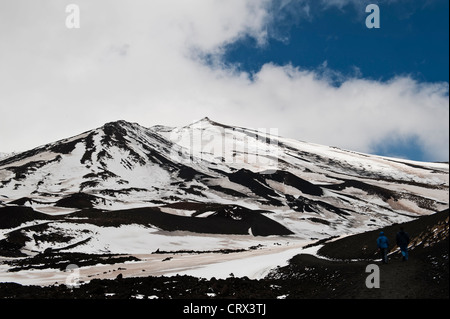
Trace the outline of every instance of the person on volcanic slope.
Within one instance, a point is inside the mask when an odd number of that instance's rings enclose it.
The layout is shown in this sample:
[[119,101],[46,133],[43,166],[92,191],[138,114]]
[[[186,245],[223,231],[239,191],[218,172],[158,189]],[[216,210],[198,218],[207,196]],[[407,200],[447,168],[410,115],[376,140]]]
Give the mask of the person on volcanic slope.
[[387,253],[388,253],[389,241],[387,237],[385,235],[383,231],[381,231],[379,236],[377,239],[377,246],[380,252],[382,262],[386,264],[388,262]]
[[408,245],[410,241],[409,235],[404,230],[402,226],[396,236],[396,242],[401,251],[403,257],[403,261],[407,261],[408,259]]

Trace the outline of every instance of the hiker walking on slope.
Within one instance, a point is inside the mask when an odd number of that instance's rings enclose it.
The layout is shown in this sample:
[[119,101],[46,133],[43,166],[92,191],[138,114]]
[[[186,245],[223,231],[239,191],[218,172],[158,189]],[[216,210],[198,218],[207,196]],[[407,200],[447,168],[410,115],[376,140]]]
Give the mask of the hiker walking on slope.
[[397,233],[396,238],[396,242],[401,251],[403,257],[403,261],[407,261],[408,259],[408,245],[410,241],[409,234],[404,231],[403,227],[400,227],[400,231]]
[[387,237],[385,236],[383,231],[381,231],[379,236],[377,239],[377,246],[380,252],[382,261],[383,263],[387,264],[388,260],[387,256],[389,244],[389,241]]

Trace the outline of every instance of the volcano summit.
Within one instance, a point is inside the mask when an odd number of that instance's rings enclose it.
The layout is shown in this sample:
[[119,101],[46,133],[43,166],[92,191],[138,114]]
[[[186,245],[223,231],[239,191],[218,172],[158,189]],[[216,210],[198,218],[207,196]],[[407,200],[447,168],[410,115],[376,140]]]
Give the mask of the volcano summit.
[[184,127],[155,126],[148,128],[124,121],[110,122],[99,128],[24,152],[0,158],[0,255],[8,257],[33,256],[46,252],[104,254],[148,254],[165,251],[183,251],[212,252],[225,249],[244,250],[257,246],[303,244],[334,237],[359,233],[402,222],[410,221],[448,208],[449,163],[427,163],[370,155],[276,136],[276,130],[257,130],[224,125],[205,118]]

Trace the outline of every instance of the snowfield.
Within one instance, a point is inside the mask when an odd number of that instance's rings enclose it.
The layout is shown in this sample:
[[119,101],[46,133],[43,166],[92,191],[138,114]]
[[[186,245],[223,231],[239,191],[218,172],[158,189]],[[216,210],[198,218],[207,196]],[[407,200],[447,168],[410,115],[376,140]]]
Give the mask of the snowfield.
[[[166,233],[155,229],[150,231],[142,226],[134,225],[130,225],[117,228],[92,227],[91,231],[97,236],[86,244],[64,251],[71,253],[79,252],[85,254],[95,253],[131,255],[137,257],[140,261],[117,263],[113,265],[99,264],[79,268],[79,280],[84,283],[96,278],[105,278],[114,279],[120,272],[124,277],[159,276],[190,275],[208,279],[213,278],[226,278],[230,276],[245,277],[253,279],[263,278],[271,269],[286,265],[289,259],[301,252],[314,252],[317,248],[302,249],[311,242],[285,237],[256,238],[252,236],[214,236],[191,234],[184,232]],[[9,272],[9,267],[0,264],[0,282],[14,282],[26,285],[42,285],[65,284],[67,279],[71,272],[57,269],[40,269],[24,270],[17,272]],[[54,225],[58,231],[76,232],[76,227],[68,227],[63,224]],[[40,251],[48,247],[27,246],[25,250],[34,251]],[[228,253],[221,253],[220,250],[233,251]],[[78,242],[85,239],[87,238],[77,237]]]

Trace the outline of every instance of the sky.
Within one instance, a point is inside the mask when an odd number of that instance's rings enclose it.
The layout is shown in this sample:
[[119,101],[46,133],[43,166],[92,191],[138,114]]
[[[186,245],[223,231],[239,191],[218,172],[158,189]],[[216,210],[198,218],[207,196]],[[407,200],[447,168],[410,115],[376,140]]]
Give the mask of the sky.
[[[267,129],[275,128],[285,137],[367,153],[423,161],[449,161],[449,0],[154,0],[150,1],[138,0],[0,0],[0,152],[23,151],[98,127],[108,122],[122,119],[148,127],[155,125],[183,126],[207,116],[214,121],[243,127]],[[365,12],[368,4],[376,4],[379,9],[380,28],[368,28],[365,19],[374,12]],[[75,12],[65,8],[74,3],[79,10],[79,20],[74,20]]]

